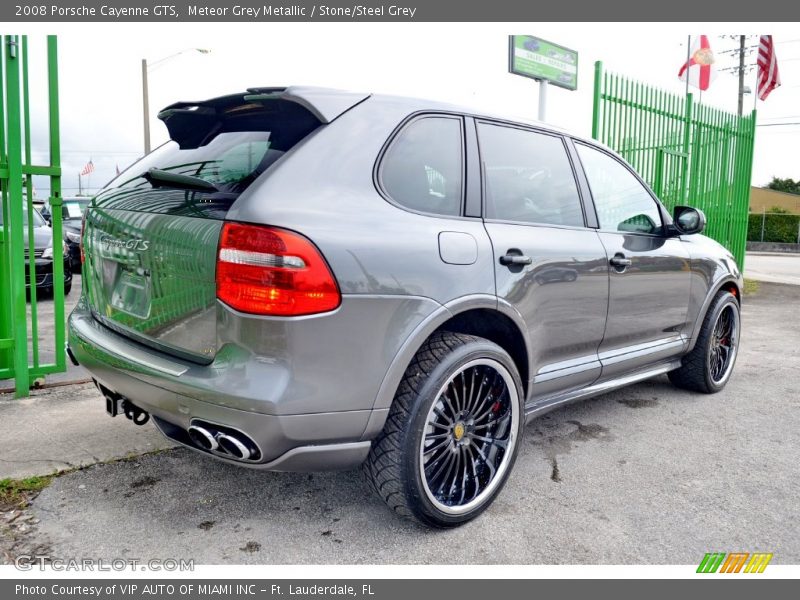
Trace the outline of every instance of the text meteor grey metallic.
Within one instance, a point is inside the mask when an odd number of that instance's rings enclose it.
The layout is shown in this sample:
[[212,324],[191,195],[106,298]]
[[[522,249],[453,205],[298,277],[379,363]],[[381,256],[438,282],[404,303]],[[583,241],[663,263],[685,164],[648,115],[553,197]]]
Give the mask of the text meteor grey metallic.
[[671,217],[635,172],[614,153],[596,143],[538,123],[523,123],[428,101],[302,87],[262,88],[200,102],[178,102],[159,113],[172,139],[118,176],[96,196],[86,213],[83,234],[83,294],[69,321],[69,355],[92,373],[112,415],[123,413],[140,425],[150,417],[166,436],[199,452],[235,464],[274,470],[345,469],[361,464],[369,481],[394,511],[432,526],[451,527],[472,519],[491,504],[511,472],[526,421],[557,406],[664,373],[683,388],[709,393],[722,389],[732,373],[739,341],[741,275],[730,252],[701,234],[706,217],[695,208],[677,207]]

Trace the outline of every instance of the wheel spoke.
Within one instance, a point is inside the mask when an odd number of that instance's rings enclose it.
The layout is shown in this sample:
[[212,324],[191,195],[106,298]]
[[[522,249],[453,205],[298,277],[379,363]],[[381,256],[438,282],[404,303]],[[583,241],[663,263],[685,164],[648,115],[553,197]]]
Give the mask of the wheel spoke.
[[437,416],[445,421],[448,425],[452,425],[454,420],[444,414],[438,407],[433,407],[433,411]]
[[473,426],[473,431],[481,430],[485,429],[508,420],[510,419],[512,415],[510,411],[507,411],[505,414],[494,420],[487,421],[478,425]]
[[480,441],[484,442],[485,445],[493,445],[504,450],[508,447],[509,440],[505,439],[501,439],[476,435],[472,434],[472,439],[476,439]]
[[430,446],[426,449],[425,449],[423,454],[426,455],[431,454],[437,451],[442,448],[450,445],[451,439],[446,439]]
[[478,454],[478,455],[485,466],[489,469],[490,473],[490,479],[493,478],[496,471],[496,466],[489,459],[484,453],[482,449],[477,446],[473,446]]
[[459,396],[455,388],[455,381],[453,380],[449,383],[448,388],[452,391],[454,398],[453,404],[456,410],[454,416],[461,412],[463,409]]
[[441,398],[442,402],[446,409],[448,409],[451,417],[453,419],[457,418],[458,412],[453,403],[453,402],[447,394],[442,394]]
[[[448,449],[445,449],[442,455],[433,462],[438,463],[438,467],[428,479],[431,484],[435,483],[446,467],[447,468],[452,462],[455,454]],[[427,473],[427,466],[426,471]]]

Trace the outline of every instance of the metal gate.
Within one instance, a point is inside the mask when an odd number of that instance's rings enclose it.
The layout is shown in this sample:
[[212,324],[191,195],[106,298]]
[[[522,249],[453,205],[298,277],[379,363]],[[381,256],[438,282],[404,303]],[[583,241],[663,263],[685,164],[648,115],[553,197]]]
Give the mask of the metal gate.
[[756,112],[742,117],[695,102],[692,93],[683,96],[670,93],[614,73],[604,72],[602,63],[598,61],[595,66],[592,136],[621,154],[638,172],[670,210],[677,204],[687,204],[702,209],[708,217],[707,234],[733,252],[739,266],[743,268],[747,232]]
[[[49,154],[49,165],[33,164],[31,142],[31,118],[28,70],[28,36],[0,36],[0,79],[2,83],[0,97],[0,187],[2,191],[2,225],[0,229],[0,380],[14,378],[16,397],[27,395],[32,380],[47,374],[66,371],[63,271],[60,249],[63,243],[60,176],[60,151],[58,97],[57,46],[56,36],[47,37],[47,99]],[[33,216],[33,175],[49,177],[52,220],[54,331],[53,347],[40,349],[36,286],[36,254],[34,245]],[[49,358],[43,361],[41,349]]]

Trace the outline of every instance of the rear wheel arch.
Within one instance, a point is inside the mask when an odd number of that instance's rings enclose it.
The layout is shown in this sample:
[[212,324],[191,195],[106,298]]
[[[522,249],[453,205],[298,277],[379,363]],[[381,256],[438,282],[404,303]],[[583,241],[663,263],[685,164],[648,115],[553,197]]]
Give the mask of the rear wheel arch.
[[419,350],[436,334],[445,331],[482,337],[497,344],[511,356],[522,382],[524,399],[528,392],[528,378],[531,371],[529,362],[531,354],[529,345],[523,333],[525,323],[512,306],[499,302],[495,296],[485,295],[475,295],[459,299],[440,308],[421,323],[403,345],[394,358],[385,375],[373,405],[373,414],[362,435],[361,440],[373,439],[381,432],[403,376]]
[[479,308],[464,311],[454,315],[438,328],[437,332],[447,331],[451,332],[477,336],[493,342],[502,348],[510,355],[514,362],[521,380],[524,394],[528,392],[529,362],[529,350],[525,337],[517,323],[504,313],[497,310]]

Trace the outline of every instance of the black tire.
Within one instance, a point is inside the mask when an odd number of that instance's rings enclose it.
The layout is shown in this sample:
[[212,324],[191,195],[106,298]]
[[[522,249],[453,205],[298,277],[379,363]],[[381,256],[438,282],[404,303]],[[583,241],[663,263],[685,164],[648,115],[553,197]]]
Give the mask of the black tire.
[[[406,371],[396,394],[383,430],[375,440],[362,470],[370,485],[394,512],[432,527],[443,528],[455,527],[476,517],[488,507],[503,487],[513,467],[524,429],[523,396],[521,383],[514,361],[501,347],[485,339],[469,335],[443,332],[432,336],[417,353]],[[445,464],[450,464],[442,479],[437,479]],[[452,483],[448,484],[450,473],[454,473]],[[439,484],[438,493],[430,490]]]
[[69,294],[70,294],[72,287],[72,280],[70,279],[69,281],[65,283],[64,288],[64,294],[65,296]]
[[[709,394],[721,391],[730,379],[738,352],[739,337],[741,328],[740,307],[734,295],[722,289],[716,295],[707,311],[696,343],[692,351],[683,357],[681,367],[669,373],[669,379],[676,386],[685,389]],[[725,364],[721,367],[713,362],[715,349],[728,338],[716,339],[715,330],[724,318],[731,318],[733,325],[732,333],[727,341],[729,349],[725,354]]]

